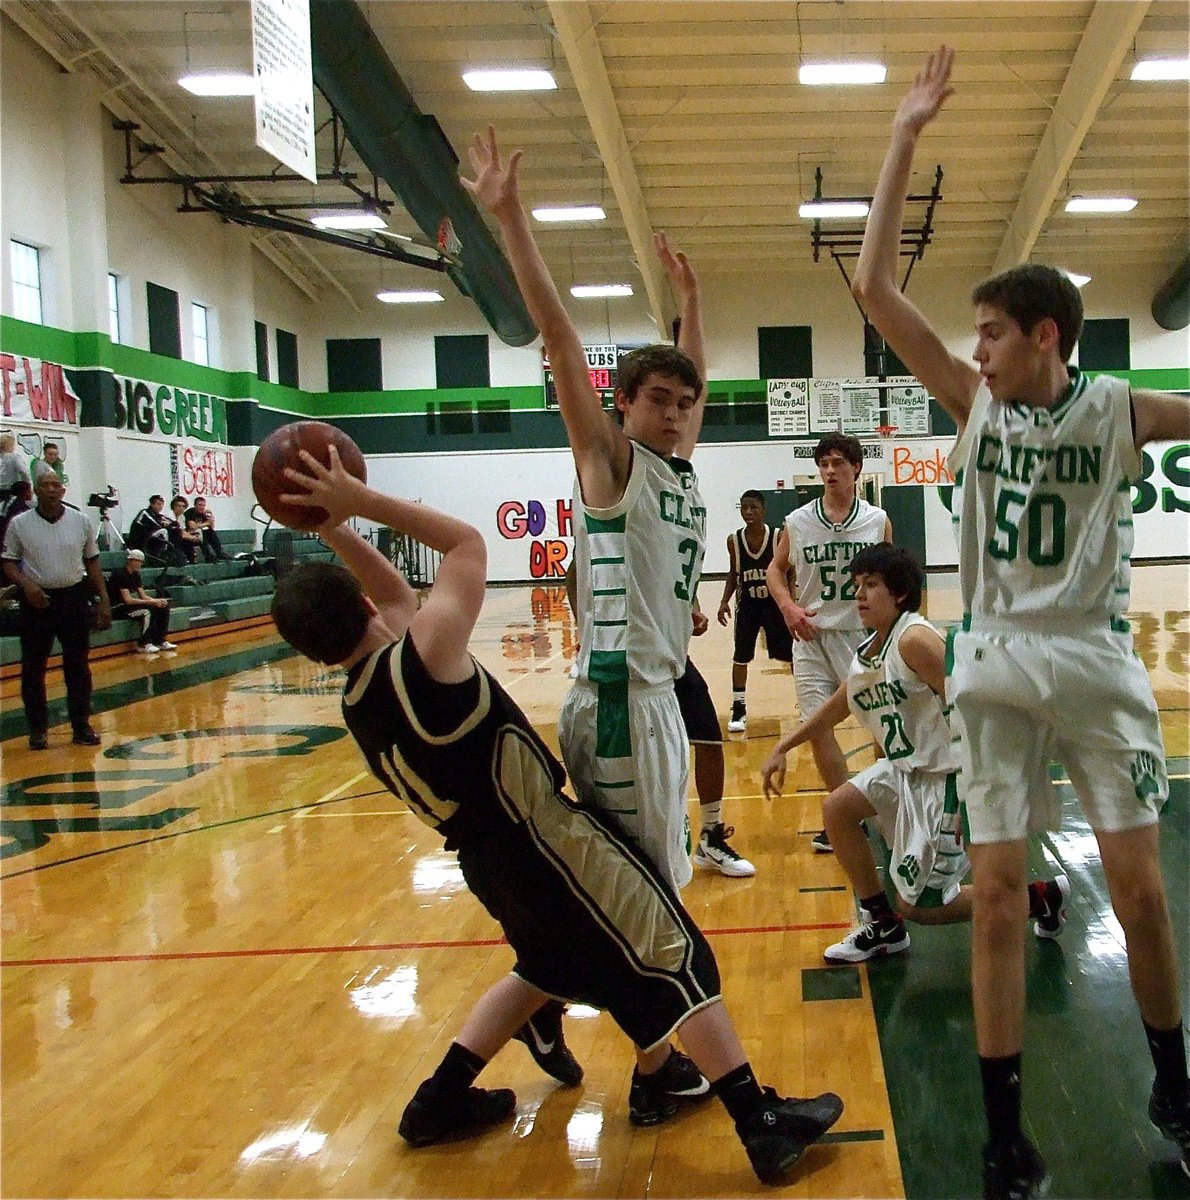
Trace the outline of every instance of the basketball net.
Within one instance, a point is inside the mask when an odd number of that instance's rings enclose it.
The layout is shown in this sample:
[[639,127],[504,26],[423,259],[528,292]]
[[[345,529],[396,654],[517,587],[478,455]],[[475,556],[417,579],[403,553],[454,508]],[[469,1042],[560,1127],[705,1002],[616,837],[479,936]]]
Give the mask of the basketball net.
[[439,225],[437,233],[437,247],[440,255],[456,264],[460,262],[462,243],[454,231],[452,222],[449,217],[444,217]]

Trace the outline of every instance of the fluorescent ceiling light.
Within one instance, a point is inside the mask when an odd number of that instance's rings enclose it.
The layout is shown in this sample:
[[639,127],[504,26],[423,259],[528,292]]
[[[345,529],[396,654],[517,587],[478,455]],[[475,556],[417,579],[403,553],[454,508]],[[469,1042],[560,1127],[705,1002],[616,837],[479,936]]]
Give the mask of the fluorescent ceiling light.
[[1190,79],[1190,58],[1155,58],[1136,62],[1131,73],[1131,79],[1137,81],[1184,81]]
[[846,201],[815,201],[799,205],[799,216],[806,219],[857,218],[867,216],[870,207],[866,202]]
[[577,298],[625,297],[634,295],[631,285],[625,284],[606,284],[604,285],[575,285],[570,288],[571,295]]
[[254,96],[256,92],[256,84],[253,76],[241,73],[203,73],[184,76],[178,80],[180,86],[195,95],[207,97],[241,97]]
[[463,72],[464,83],[472,90],[484,92],[503,91],[530,91],[555,90],[557,85],[552,74],[548,71],[541,69],[482,69]]
[[1060,268],[1061,273],[1067,277],[1074,285],[1075,287],[1080,289],[1090,282],[1091,277]]
[[410,243],[414,241],[413,237],[389,230],[387,228],[381,231],[383,236],[392,239]]
[[884,82],[886,77],[886,68],[883,64],[875,63],[845,62],[802,63],[798,73],[800,84],[810,86],[832,86],[878,84]]
[[438,291],[416,290],[409,291],[381,291],[376,294],[377,299],[385,303],[392,304],[434,303],[443,302],[444,298]]
[[572,222],[605,220],[606,214],[601,206],[589,205],[590,206],[552,207],[536,208],[532,210],[534,217],[541,222]]
[[318,228],[344,230],[376,230],[388,228],[384,218],[378,214],[357,210],[346,210],[339,212],[333,212],[316,215],[310,218],[310,222]]
[[1135,198],[1125,197],[1075,197],[1067,201],[1065,212],[1076,213],[1121,213],[1131,211],[1138,203]]

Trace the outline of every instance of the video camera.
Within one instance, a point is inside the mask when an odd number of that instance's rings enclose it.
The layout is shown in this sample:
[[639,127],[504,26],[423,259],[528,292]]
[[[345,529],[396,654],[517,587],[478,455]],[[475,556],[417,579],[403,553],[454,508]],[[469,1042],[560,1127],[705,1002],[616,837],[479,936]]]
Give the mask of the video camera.
[[106,493],[91,493],[88,502],[88,506],[95,507],[104,513],[120,504],[119,492],[109,484]]

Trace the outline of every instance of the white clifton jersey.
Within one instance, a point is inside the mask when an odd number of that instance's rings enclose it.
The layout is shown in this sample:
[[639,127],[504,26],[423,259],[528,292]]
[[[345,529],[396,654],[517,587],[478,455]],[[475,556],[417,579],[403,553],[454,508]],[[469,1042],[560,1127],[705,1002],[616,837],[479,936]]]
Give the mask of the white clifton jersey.
[[1140,475],[1140,461],[1132,440],[1129,384],[1105,375],[1092,380],[1071,368],[1071,389],[1051,409],[995,401],[982,383],[976,394],[970,417],[949,461],[956,478],[954,512],[958,515],[959,565],[964,611],[970,618],[1023,619],[1022,623],[1068,625],[1071,617],[1098,618],[1119,629],[1128,605],[1133,528],[1130,480]]
[[705,551],[706,513],[691,464],[678,458],[665,459],[633,442],[631,474],[619,504],[602,510],[585,505],[576,480],[573,511],[582,515],[576,523],[575,552],[580,635],[579,677],[597,683],[630,682],[653,685],[674,681],[683,674],[692,627],[692,607]]
[[947,775],[960,769],[960,748],[951,731],[948,705],[904,662],[898,646],[904,631],[919,625],[938,633],[926,619],[914,612],[905,612],[898,618],[882,648],[871,651],[878,634],[873,634],[858,647],[846,680],[848,707],[881,745],[891,766],[905,774],[916,770]]
[[863,627],[855,606],[855,588],[849,570],[850,560],[863,548],[883,541],[887,517],[885,512],[857,495],[850,511],[842,522],[831,522],[820,498],[796,509],[785,518],[785,527],[789,543],[789,560],[794,573],[794,600],[800,608],[818,610],[812,620],[820,629],[862,631]]

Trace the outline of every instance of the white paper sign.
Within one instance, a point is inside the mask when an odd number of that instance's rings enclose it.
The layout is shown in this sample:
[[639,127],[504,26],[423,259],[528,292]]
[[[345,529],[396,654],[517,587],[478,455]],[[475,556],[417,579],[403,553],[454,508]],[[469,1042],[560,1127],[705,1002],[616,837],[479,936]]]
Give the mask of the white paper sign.
[[317,183],[315,143],[309,0],[252,0],[252,31],[255,82],[256,144],[311,182]]
[[870,385],[872,381],[862,379],[842,380],[842,398],[843,432],[850,434],[873,433],[880,422],[880,392],[878,387]]
[[890,377],[886,382],[887,424],[896,426],[898,435],[917,436],[930,434],[928,394],[914,377]]
[[770,437],[806,437],[809,432],[809,379],[778,379],[767,381],[768,417],[768,432]]
[[840,426],[841,384],[840,380],[820,379],[812,379],[811,384],[810,407],[810,427],[814,433],[826,433],[838,431]]

